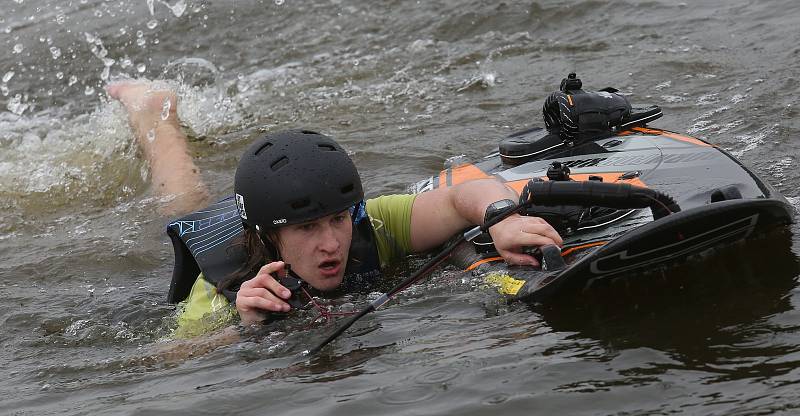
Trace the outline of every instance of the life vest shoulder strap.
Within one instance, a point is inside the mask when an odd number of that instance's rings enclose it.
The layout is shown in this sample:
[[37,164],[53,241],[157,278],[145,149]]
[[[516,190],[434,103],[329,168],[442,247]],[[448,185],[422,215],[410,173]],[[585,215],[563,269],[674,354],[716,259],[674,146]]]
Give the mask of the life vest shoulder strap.
[[216,283],[229,274],[239,269],[246,260],[246,252],[241,244],[231,244],[243,235],[243,229],[233,196],[229,196],[201,210],[192,213],[169,223],[166,230],[172,242],[175,260],[172,278],[168,295],[168,302],[175,303],[183,301],[188,295],[200,271],[210,283]]

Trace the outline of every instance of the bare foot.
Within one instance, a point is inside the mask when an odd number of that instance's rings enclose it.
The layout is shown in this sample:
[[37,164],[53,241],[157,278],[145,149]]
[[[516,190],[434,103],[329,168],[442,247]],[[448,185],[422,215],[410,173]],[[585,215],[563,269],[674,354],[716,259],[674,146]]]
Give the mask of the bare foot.
[[120,82],[107,85],[106,90],[110,97],[120,101],[127,111],[129,122],[140,144],[146,152],[150,150],[150,143],[154,141],[160,130],[167,130],[167,134],[171,137],[173,131],[179,131],[180,127],[177,112],[177,97],[174,91],[164,88],[157,88],[153,84],[142,82]]

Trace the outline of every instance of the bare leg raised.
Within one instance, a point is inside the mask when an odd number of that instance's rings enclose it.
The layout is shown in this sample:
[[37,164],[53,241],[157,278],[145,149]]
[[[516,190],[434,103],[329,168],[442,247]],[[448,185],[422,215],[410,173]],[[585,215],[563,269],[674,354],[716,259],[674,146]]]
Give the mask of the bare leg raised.
[[207,202],[208,192],[203,182],[199,171],[188,151],[187,140],[180,127],[177,112],[177,95],[169,89],[156,89],[150,83],[130,82],[122,82],[109,85],[106,89],[111,97],[120,101],[127,111],[129,122],[142,152],[149,163],[152,182],[156,196],[175,196],[162,209],[162,213],[171,215],[189,212],[197,209]]

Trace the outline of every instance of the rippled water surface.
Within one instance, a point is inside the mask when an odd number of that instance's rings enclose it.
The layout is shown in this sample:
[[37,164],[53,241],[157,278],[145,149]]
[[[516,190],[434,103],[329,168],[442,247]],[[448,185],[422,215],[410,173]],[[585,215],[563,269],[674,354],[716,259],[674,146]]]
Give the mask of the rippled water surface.
[[347,147],[360,169],[369,196],[403,191],[407,185],[438,172],[449,157],[477,158],[494,150],[500,137],[540,121],[541,102],[568,72],[577,71],[589,88],[617,87],[635,102],[660,104],[666,114],[654,126],[696,135],[730,151],[795,202],[800,188],[797,98],[800,75],[800,3],[791,0],[674,2],[670,1],[364,1],[7,0],[0,11],[0,361],[0,414],[350,414],[794,414],[800,406],[800,294],[797,290],[796,229],[676,271],[687,281],[712,274],[733,282],[722,286],[688,285],[673,291],[633,294],[620,288],[592,301],[572,300],[546,309],[510,304],[456,272],[442,272],[367,318],[320,356],[306,360],[297,355],[331,328],[290,320],[222,348],[200,341],[178,344],[169,338],[175,311],[165,301],[172,265],[172,253],[158,207],[121,107],[107,98],[103,86],[121,77],[162,80],[180,91],[179,110],[205,181],[216,196],[230,193],[237,156],[261,128],[307,127],[331,134]]

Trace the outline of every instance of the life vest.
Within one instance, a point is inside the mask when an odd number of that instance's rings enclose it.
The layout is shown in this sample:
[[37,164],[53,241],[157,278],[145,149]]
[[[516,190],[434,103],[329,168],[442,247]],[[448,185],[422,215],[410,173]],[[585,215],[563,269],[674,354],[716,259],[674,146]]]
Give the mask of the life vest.
[[[206,280],[212,284],[216,285],[231,273],[238,271],[247,260],[247,255],[243,244],[236,243],[243,237],[244,229],[237,209],[234,196],[229,196],[201,210],[191,213],[168,224],[166,231],[172,242],[175,260],[172,278],[168,295],[168,302],[177,303],[187,298],[198,275],[202,272]],[[367,289],[381,278],[380,263],[373,229],[364,204],[363,200],[350,211],[353,222],[353,235],[343,281],[337,291],[357,291]],[[222,292],[230,302],[235,302],[236,290],[226,290]]]

